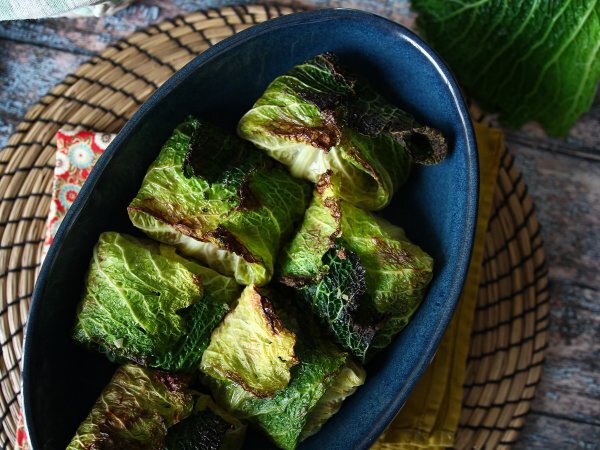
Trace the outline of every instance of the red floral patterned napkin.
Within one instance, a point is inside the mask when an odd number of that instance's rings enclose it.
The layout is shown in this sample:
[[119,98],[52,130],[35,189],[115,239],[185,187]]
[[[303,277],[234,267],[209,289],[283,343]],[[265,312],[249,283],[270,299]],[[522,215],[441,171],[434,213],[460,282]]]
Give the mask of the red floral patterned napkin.
[[[72,205],[82,186],[96,162],[106,149],[115,136],[114,134],[101,133],[86,131],[67,131],[59,130],[56,135],[57,147],[52,194],[49,216],[46,224],[44,240],[42,251],[42,260],[44,259],[58,229],[68,210]],[[22,414],[20,412],[16,440],[16,450],[29,450],[27,436],[24,427]]]
[[57,145],[56,162],[50,210],[45,232],[45,238],[42,251],[42,261],[45,256],[61,223],[70,207],[73,203],[94,165],[116,135],[111,134],[82,131],[77,132],[58,130],[56,137]]

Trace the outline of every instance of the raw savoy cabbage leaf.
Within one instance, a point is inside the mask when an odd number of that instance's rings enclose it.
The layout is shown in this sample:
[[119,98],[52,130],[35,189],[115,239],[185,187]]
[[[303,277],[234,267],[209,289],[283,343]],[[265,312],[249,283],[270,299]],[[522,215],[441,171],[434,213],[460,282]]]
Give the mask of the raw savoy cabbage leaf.
[[368,210],[381,209],[388,204],[397,188],[406,181],[413,162],[432,164],[444,159],[448,146],[440,132],[420,124],[408,113],[386,101],[363,80],[343,69],[333,54],[323,54],[293,68],[286,74],[276,78],[238,124],[238,134],[263,149],[271,156],[289,167],[292,175],[316,182],[325,171],[331,170],[336,179],[341,198]]
[[216,405],[208,394],[199,394],[196,398],[193,413],[187,418],[169,429],[167,435],[164,450],[240,450],[245,436],[246,426],[237,419]]
[[296,290],[298,297],[304,301],[330,331],[338,344],[362,360],[390,343],[393,336],[403,329],[422,300],[427,286],[432,277],[433,262],[431,257],[408,240],[403,230],[368,212],[360,209],[336,197],[329,177],[326,173],[317,184],[314,197],[298,233],[282,253],[280,261],[279,281]]
[[78,308],[74,337],[76,341],[95,348],[119,360],[129,359],[143,365],[174,371],[194,372],[197,368],[212,331],[229,310],[229,306],[237,297],[241,289],[233,279],[222,275],[178,255],[174,248],[149,241],[114,232],[106,232],[101,235],[95,248],[87,277],[83,298]]
[[[364,369],[353,361],[348,355],[322,337],[318,329],[309,318],[303,316],[289,301],[282,300],[275,302],[275,292],[270,291],[268,300],[264,291],[250,286],[245,289],[251,293],[241,297],[240,304],[227,316],[235,318],[236,329],[228,327],[227,332],[219,328],[226,328],[225,322],[212,334],[210,346],[203,359],[204,380],[211,390],[216,400],[233,414],[254,424],[269,436],[278,447],[285,449],[294,449],[301,440],[317,431],[339,408],[343,400],[364,383],[365,375]],[[246,383],[237,381],[244,378],[248,372],[247,366],[242,364],[231,370],[236,372],[226,377],[215,373],[212,367],[205,363],[205,359],[216,360],[216,355],[212,356],[211,348],[231,346],[239,352],[244,352],[244,348],[232,343],[242,336],[262,336],[269,332],[274,337],[284,332],[293,333],[296,339],[294,348],[295,360],[289,371],[290,376],[288,384],[270,395],[257,395],[246,387]],[[243,304],[245,298],[255,298],[260,296],[261,302],[253,301],[251,306],[270,320],[263,322],[259,330],[254,322],[249,323],[243,319],[247,312]],[[269,362],[261,359],[261,370],[270,371]],[[280,366],[279,357],[274,354],[270,364]]]
[[190,118],[176,129],[149,169],[138,193],[127,209],[133,224],[154,239],[177,246],[184,254],[194,257],[221,273],[235,277],[240,284],[266,284],[272,276],[275,257],[282,241],[293,229],[295,222],[300,220],[309,200],[311,190],[307,182],[292,178],[283,166],[253,149],[250,144],[209,124]]
[[191,413],[193,406],[193,396],[188,390],[187,378],[158,370],[146,369],[133,364],[127,364],[118,368],[109,384],[104,389],[87,417],[78,428],[66,450],[85,450],[94,449],[119,450],[123,449],[134,450],[162,450],[168,428],[179,422]]
[[592,103],[600,78],[600,7],[597,0],[524,0],[516,3],[503,0],[474,1],[412,0],[412,8],[419,13],[418,25],[428,41],[449,64],[466,90],[488,110],[499,112],[501,120],[511,127],[519,127],[529,120],[538,120],[551,134],[564,135],[582,113],[588,110]]

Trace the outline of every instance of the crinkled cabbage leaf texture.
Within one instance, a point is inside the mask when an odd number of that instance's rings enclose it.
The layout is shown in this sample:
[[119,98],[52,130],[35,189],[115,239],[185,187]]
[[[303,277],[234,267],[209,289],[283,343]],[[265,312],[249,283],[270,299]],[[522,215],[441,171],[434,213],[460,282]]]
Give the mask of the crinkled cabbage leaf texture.
[[407,179],[413,162],[431,164],[439,162],[447,154],[447,143],[440,132],[430,127],[419,124],[412,115],[388,102],[371,87],[368,82],[345,69],[333,54],[322,54],[293,68],[286,74],[276,78],[238,124],[238,134],[262,149],[269,155],[288,166],[293,175],[317,182],[320,176],[329,170],[333,173],[340,197],[364,209],[373,210],[380,209],[387,205],[396,191]]
[[326,173],[317,184],[315,195],[297,235],[283,251],[280,261],[279,281],[295,290],[298,296],[319,318],[322,324],[329,329],[336,342],[362,360],[388,345],[395,334],[402,330],[423,299],[427,285],[432,277],[433,259],[421,249],[409,241],[402,229],[371,213],[358,208],[340,199],[335,194],[329,177]]
[[104,232],[95,247],[87,276],[83,298],[79,305],[74,330],[74,340],[97,349],[114,359],[134,361],[142,365],[174,371],[195,372],[210,338],[210,334],[229,310],[229,305],[236,300],[241,289],[234,280],[178,255],[173,247],[115,232]]
[[[295,338],[293,366],[288,355],[281,359],[277,353],[267,352],[271,361],[260,360],[261,367],[267,367],[266,371],[271,372],[268,363],[277,367],[288,364],[289,378],[286,383],[277,383],[278,391],[268,396],[249,389],[244,379],[249,370],[240,364],[238,371],[228,376],[223,376],[211,367],[204,366],[204,380],[219,403],[233,414],[252,423],[268,435],[277,446],[284,449],[294,449],[302,439],[315,433],[339,408],[343,400],[365,382],[365,370],[352,360],[350,356],[325,339],[309,317],[305,317],[278,292],[259,290],[252,286],[246,288],[262,298],[261,303],[254,301],[253,306],[259,314],[269,319],[263,322],[260,331],[254,322],[239,320],[236,334],[229,334],[220,329],[214,331],[206,358],[211,348],[234,346],[230,342],[234,336],[248,340],[256,338],[262,343],[264,335],[271,334],[275,340],[276,334],[291,333]],[[247,316],[247,309],[243,306],[238,315]],[[238,308],[229,315],[235,316]]]
[[193,257],[221,273],[233,277],[241,284],[266,284],[272,276],[275,257],[283,241],[293,230],[294,225],[301,219],[310,198],[310,186],[306,182],[292,177],[281,164],[254,150],[250,144],[206,122],[191,118],[176,128],[147,172],[140,189],[127,209],[133,224],[154,239],[176,246],[185,254]]
[[589,110],[595,100],[600,78],[600,7],[597,0],[523,0],[515,3],[502,0],[488,0],[480,2],[467,2],[440,0],[413,0],[410,5],[418,14],[417,25],[428,41],[450,66],[465,90],[490,112],[500,112],[500,120],[510,127],[518,128],[529,121],[539,121],[550,134],[565,135],[583,113]]
[[212,334],[210,343],[202,358],[201,369],[204,373],[218,379],[234,381],[244,389],[258,397],[270,397],[288,385],[291,377],[290,368],[299,362],[294,352],[296,335],[284,327],[268,298],[262,295],[256,287],[248,286],[244,290],[234,310],[227,315],[220,326]]
[[208,394],[197,394],[193,413],[189,417],[170,428],[167,434],[164,450],[239,450],[242,446],[247,426],[218,406]]
[[69,450],[110,449],[147,450],[163,450],[168,428],[179,422],[190,414],[194,405],[192,395],[188,388],[188,381],[186,377],[172,374],[159,370],[148,369],[132,364],[127,364],[118,368],[109,384],[104,389],[86,419],[81,423],[67,448]]

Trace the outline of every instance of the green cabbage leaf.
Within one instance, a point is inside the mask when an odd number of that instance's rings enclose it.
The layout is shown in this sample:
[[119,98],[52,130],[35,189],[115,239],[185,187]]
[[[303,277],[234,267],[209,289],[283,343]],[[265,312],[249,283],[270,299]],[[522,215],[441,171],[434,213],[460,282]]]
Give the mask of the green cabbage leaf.
[[314,198],[306,213],[304,221],[297,234],[282,253],[278,278],[280,282],[295,289],[297,295],[313,312],[330,331],[338,344],[362,360],[390,343],[393,336],[404,328],[424,297],[426,288],[432,277],[433,263],[432,258],[408,240],[403,230],[376,216],[337,198],[326,173],[317,185]]
[[419,13],[417,24],[427,40],[449,64],[466,90],[487,110],[500,113],[500,119],[510,126],[516,128],[531,120],[539,121],[549,133],[564,136],[582,113],[591,107],[600,78],[600,7],[597,0],[526,0],[515,2],[500,0],[474,1],[412,0],[412,8]]
[[168,428],[179,422],[191,413],[194,405],[192,395],[188,389],[187,378],[158,370],[147,369],[133,364],[126,364],[117,369],[110,383],[106,386],[87,417],[79,426],[66,450],[113,449],[144,450],[163,450]]
[[275,257],[284,238],[292,232],[296,222],[301,219],[310,197],[310,186],[306,182],[292,178],[283,166],[254,150],[250,144],[209,124],[190,118],[176,129],[150,167],[136,196],[128,207],[129,216],[134,225],[156,240],[176,246],[182,253],[195,258],[222,274],[234,277],[241,284],[266,284],[272,276]]
[[201,370],[206,374],[220,380],[232,380],[257,397],[270,397],[288,385],[291,377],[290,368],[298,363],[294,350],[296,335],[284,327],[275,313],[272,304],[253,286],[249,286],[244,289],[235,309],[226,316],[222,323],[212,334],[210,344],[202,357]]
[[309,415],[301,436],[300,441],[317,433],[324,424],[335,414],[339,411],[344,400],[355,392],[365,381],[366,375],[363,367],[359,365],[351,359],[348,359],[346,364],[338,373],[329,387],[324,393],[315,406]]
[[316,182],[324,172],[331,170],[336,179],[341,198],[366,209],[380,209],[387,205],[395,192],[407,179],[413,162],[432,164],[444,159],[448,146],[440,132],[418,123],[411,115],[388,102],[373,89],[366,80],[360,79],[343,68],[333,54],[323,54],[293,68],[286,74],[276,78],[238,124],[238,134],[266,151],[267,154],[288,166],[292,175]]
[[205,394],[197,394],[193,413],[186,419],[169,428],[166,439],[164,450],[240,450],[245,436],[246,427],[243,423],[214,403],[210,396]]
[[[290,368],[290,380],[286,387],[269,397],[255,395],[232,377],[225,378],[206,371],[204,380],[211,390],[217,402],[239,418],[248,420],[268,435],[277,446],[284,449],[294,449],[302,439],[314,433],[330,417],[337,412],[342,401],[364,383],[365,377],[364,370],[350,358],[348,354],[341,351],[322,336],[315,324],[307,317],[303,315],[279,293],[260,290],[259,294],[264,298],[268,293],[270,315],[273,321],[293,333],[297,339],[294,348],[298,363]],[[211,343],[222,338],[223,334],[216,329],[211,339]],[[240,335],[254,333],[251,328],[239,331]],[[276,360],[272,364],[280,364]]]
[[95,348],[120,361],[131,360],[143,365],[173,371],[194,372],[197,368],[213,330],[229,310],[229,305],[236,300],[241,289],[234,280],[178,255],[174,248],[115,232],[106,232],[101,235],[93,253],[82,301],[79,305],[74,330],[74,339],[83,344]]

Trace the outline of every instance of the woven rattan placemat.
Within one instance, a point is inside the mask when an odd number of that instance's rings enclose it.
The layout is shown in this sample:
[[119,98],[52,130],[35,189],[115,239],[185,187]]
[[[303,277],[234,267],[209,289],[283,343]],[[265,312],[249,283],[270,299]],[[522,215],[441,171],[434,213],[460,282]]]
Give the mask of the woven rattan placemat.
[[[294,12],[294,8],[273,6],[240,6],[194,13],[149,27],[115,43],[80,67],[29,110],[0,155],[0,341],[2,353],[0,360],[0,446],[12,449],[16,430],[23,334],[33,287],[40,264],[40,253],[45,222],[48,215],[54,166],[55,134],[59,128],[117,132],[151,93],[176,71],[211,45],[243,29],[273,17]],[[510,154],[506,152],[502,158],[494,199],[494,207],[485,244],[485,255],[464,393],[463,407],[456,447],[462,449],[509,447],[518,437],[538,384],[547,341],[548,309],[547,272],[539,229],[527,188]]]

